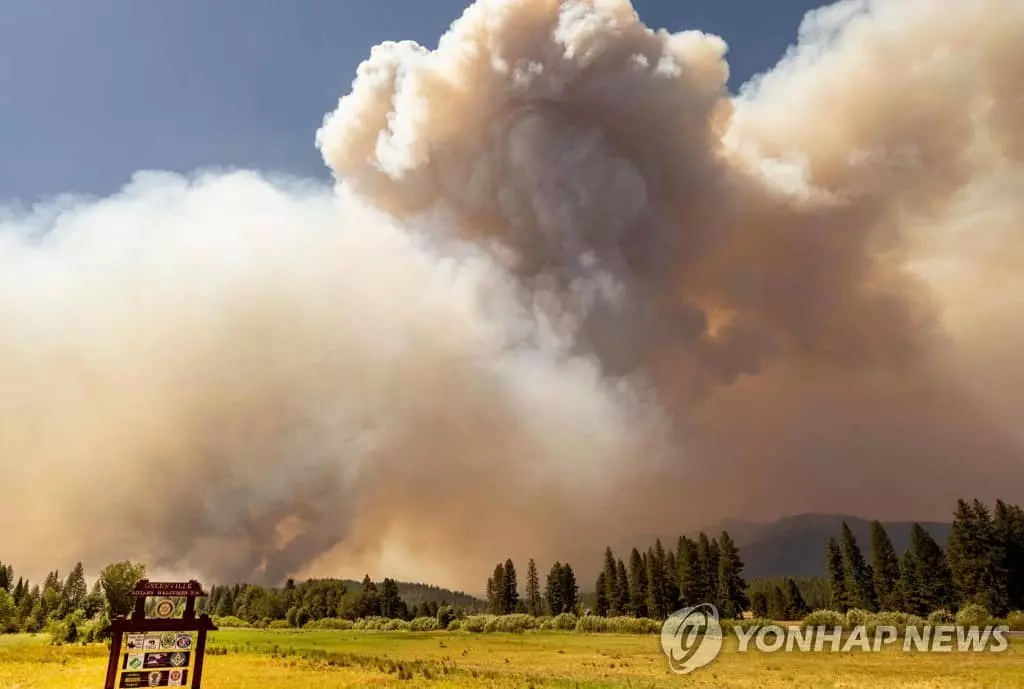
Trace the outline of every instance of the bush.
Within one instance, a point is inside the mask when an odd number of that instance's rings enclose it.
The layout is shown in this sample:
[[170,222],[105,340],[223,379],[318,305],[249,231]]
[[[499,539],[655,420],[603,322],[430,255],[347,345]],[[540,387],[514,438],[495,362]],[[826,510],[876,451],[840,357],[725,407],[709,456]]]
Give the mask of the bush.
[[236,616],[228,616],[220,617],[214,616],[212,619],[213,623],[218,627],[223,628],[251,628],[252,626],[249,622],[239,618]]
[[824,626],[830,628],[838,626],[842,627],[846,625],[848,619],[843,614],[832,610],[816,610],[807,615],[800,625],[804,628],[809,627]]
[[927,618],[927,623],[930,625],[946,625],[953,624],[956,620],[955,616],[947,610],[943,609],[939,609],[929,614]]
[[1012,630],[1024,630],[1024,611],[1018,610],[1009,613],[1006,618],[1006,623]]
[[356,620],[352,628],[361,631],[380,631],[389,620],[390,619],[379,616],[371,616]]
[[410,631],[411,627],[411,623],[407,621],[395,618],[393,618],[382,624],[381,629],[384,631]]
[[350,620],[339,618],[322,618],[324,619],[309,621],[301,628],[315,630],[334,630],[345,631],[353,629],[354,623]]
[[621,616],[608,618],[592,615],[581,617],[576,624],[575,631],[582,633],[646,634],[660,633],[662,622],[648,618],[635,618],[627,616]]
[[410,631],[419,632],[425,632],[434,631],[439,628],[437,617],[418,617],[408,623]]
[[438,609],[436,618],[437,618],[438,629],[446,629],[449,625],[457,616],[454,607],[450,606],[443,606]]
[[873,616],[871,612],[866,610],[853,608],[846,612],[845,617],[845,625],[848,627],[852,627],[862,625],[866,625],[870,623]]
[[753,628],[757,628],[777,624],[773,619],[761,617],[747,619],[723,621],[722,627],[728,631],[735,631],[736,629],[747,630]]
[[551,629],[570,631],[575,629],[578,622],[578,619],[576,615],[572,613],[561,613],[553,618],[551,621]]
[[464,620],[460,619],[453,619],[449,624],[446,629],[452,632],[458,631],[462,631],[464,624]]
[[472,615],[462,620],[462,629],[468,632],[477,633],[483,633],[486,629],[487,624],[494,615]]
[[266,625],[267,630],[268,629],[278,630],[283,629],[290,629],[291,627],[287,620],[273,620]]
[[488,620],[485,626],[484,632],[500,632],[519,633],[537,628],[537,623],[535,618],[527,614],[519,613],[495,616]]
[[969,626],[986,624],[991,616],[990,612],[982,605],[974,603],[969,603],[960,609],[955,617],[957,625]]

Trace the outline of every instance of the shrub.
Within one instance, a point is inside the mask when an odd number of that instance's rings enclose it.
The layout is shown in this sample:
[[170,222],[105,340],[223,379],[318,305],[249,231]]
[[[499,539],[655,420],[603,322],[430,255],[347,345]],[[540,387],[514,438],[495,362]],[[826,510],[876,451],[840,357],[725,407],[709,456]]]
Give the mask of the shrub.
[[551,622],[551,628],[558,630],[567,630],[565,631],[575,630],[578,620],[577,616],[572,613],[561,613],[553,618]]
[[807,615],[801,623],[801,627],[822,626],[830,628],[846,625],[846,616],[836,611],[830,610],[816,610]]
[[957,614],[955,619],[957,624],[967,626],[985,624],[991,617],[990,613],[984,606],[974,603],[969,603],[960,609]]
[[353,629],[354,623],[350,620],[339,618],[322,618],[324,619],[309,621],[303,627],[303,629],[322,630],[337,630],[344,631]]
[[249,622],[239,618],[236,616],[229,616],[219,617],[215,616],[211,619],[215,625],[222,628],[251,628],[252,626]]
[[352,628],[361,631],[378,631],[382,630],[384,625],[389,621],[388,619],[380,616],[371,616],[369,617],[361,618],[355,621]]
[[456,631],[462,631],[464,624],[464,620],[460,619],[453,619],[447,627],[447,631],[455,632]]
[[454,607],[450,606],[441,606],[437,612],[437,620],[438,628],[442,629],[446,629],[449,625],[457,616]]
[[409,625],[410,630],[415,632],[428,631],[434,631],[438,629],[438,621],[436,617],[418,617],[411,621]]
[[588,615],[579,619],[576,626],[575,631],[583,633],[606,633],[611,631],[610,619],[602,616],[594,615]]
[[845,625],[848,627],[852,627],[862,625],[866,625],[870,623],[873,616],[871,612],[866,610],[853,608],[846,612],[845,617]]
[[266,625],[267,629],[275,629],[273,630],[288,629],[292,626],[285,620],[273,620]]
[[381,626],[382,631],[410,631],[411,627],[411,623],[407,621],[395,618],[394,619],[390,619]]
[[1006,618],[1006,623],[1012,630],[1024,630],[1024,611],[1018,610],[1009,613]]
[[776,622],[769,618],[758,617],[747,619],[723,621],[722,627],[728,631],[734,631],[737,629],[745,630],[753,628],[757,628],[776,624]]
[[592,615],[579,618],[574,631],[585,633],[645,634],[660,633],[662,622],[648,618],[635,618],[627,616],[621,616],[608,618]]
[[949,611],[944,609],[940,609],[934,611],[927,616],[927,623],[930,625],[944,625],[953,624],[955,621],[955,616]]
[[485,631],[486,626],[490,619],[494,617],[493,615],[473,615],[465,618],[462,622],[462,629],[468,632],[481,633]]
[[527,630],[537,628],[536,619],[528,614],[518,613],[505,615],[495,616],[486,622],[484,632],[501,632],[520,633]]

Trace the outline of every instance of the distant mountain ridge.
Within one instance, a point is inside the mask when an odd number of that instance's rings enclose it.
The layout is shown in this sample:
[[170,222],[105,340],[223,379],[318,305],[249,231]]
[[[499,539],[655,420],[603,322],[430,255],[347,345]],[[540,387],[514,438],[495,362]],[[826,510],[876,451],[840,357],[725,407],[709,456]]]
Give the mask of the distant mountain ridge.
[[[828,537],[840,537],[843,520],[849,525],[866,558],[870,559],[870,519],[850,515],[819,513],[804,513],[765,523],[730,519],[702,529],[710,537],[716,537],[725,529],[738,545],[745,566],[744,575],[747,579],[780,576],[807,577],[826,575],[826,552]],[[669,535],[644,534],[617,542],[611,546],[617,556],[627,560],[630,550],[634,547],[646,549],[661,537],[664,547],[674,549],[679,534]],[[898,554],[902,554],[908,545],[913,521],[882,521],[884,526]],[[918,521],[944,549],[952,526],[950,522]],[[686,535],[694,538],[699,530]]]
[[[464,592],[422,583],[397,581],[399,595],[409,606],[420,605],[425,602],[436,603],[445,603],[466,609],[473,610],[480,609],[485,605],[485,601]],[[349,591],[359,591],[362,585],[360,581],[344,579],[345,584]],[[381,582],[376,582],[379,588]]]
[[[829,536],[839,538],[843,521],[848,524],[866,558],[870,559],[870,520],[849,515],[831,514],[801,514],[784,518],[772,523],[763,525],[749,524],[731,534],[736,541],[745,564],[745,575],[748,579],[760,577],[783,576],[805,577],[826,576],[826,549]],[[898,554],[902,554],[909,544],[913,521],[882,522]],[[920,521],[920,525],[945,549],[952,524],[942,522]]]

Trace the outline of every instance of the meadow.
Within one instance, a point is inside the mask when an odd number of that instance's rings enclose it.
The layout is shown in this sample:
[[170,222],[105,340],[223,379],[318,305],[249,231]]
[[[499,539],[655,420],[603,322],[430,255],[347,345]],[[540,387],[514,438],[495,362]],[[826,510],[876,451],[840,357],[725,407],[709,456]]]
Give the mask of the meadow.
[[[655,636],[596,634],[550,631],[515,634],[473,634],[462,632],[365,632],[274,630],[223,630],[213,633],[203,681],[204,689],[331,689],[356,686],[377,687],[597,687],[692,687],[724,689],[779,689],[797,687],[820,689],[995,689],[1024,686],[1024,641],[1014,639],[1005,653],[908,653],[892,650],[875,653],[738,653],[735,639],[730,639],[723,653],[712,664],[684,677],[670,673]],[[104,645],[50,645],[47,635],[19,635],[0,636],[0,686],[4,689],[98,689],[102,686],[107,652]]]

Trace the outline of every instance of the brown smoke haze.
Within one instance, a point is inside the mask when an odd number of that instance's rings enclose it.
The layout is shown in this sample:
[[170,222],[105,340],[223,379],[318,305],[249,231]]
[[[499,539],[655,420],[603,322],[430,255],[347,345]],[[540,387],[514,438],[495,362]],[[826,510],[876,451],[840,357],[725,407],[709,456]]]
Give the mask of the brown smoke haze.
[[477,590],[497,559],[597,561],[605,543],[640,533],[676,533],[730,516],[760,519],[807,510],[852,512],[880,518],[944,518],[956,496],[1020,498],[1024,477],[1024,125],[1024,2],[1017,0],[850,0],[809,14],[791,51],[774,70],[730,96],[724,41],[696,31],[673,34],[647,29],[626,0],[478,0],[431,51],[409,42],[377,45],[315,140],[338,182],[336,189],[249,173],[180,175],[141,172],[122,192],[101,201],[56,200],[25,212],[0,212],[0,555],[34,574],[81,559],[89,568],[131,556],[159,571],[225,580],[278,581],[289,575],[390,575]]

